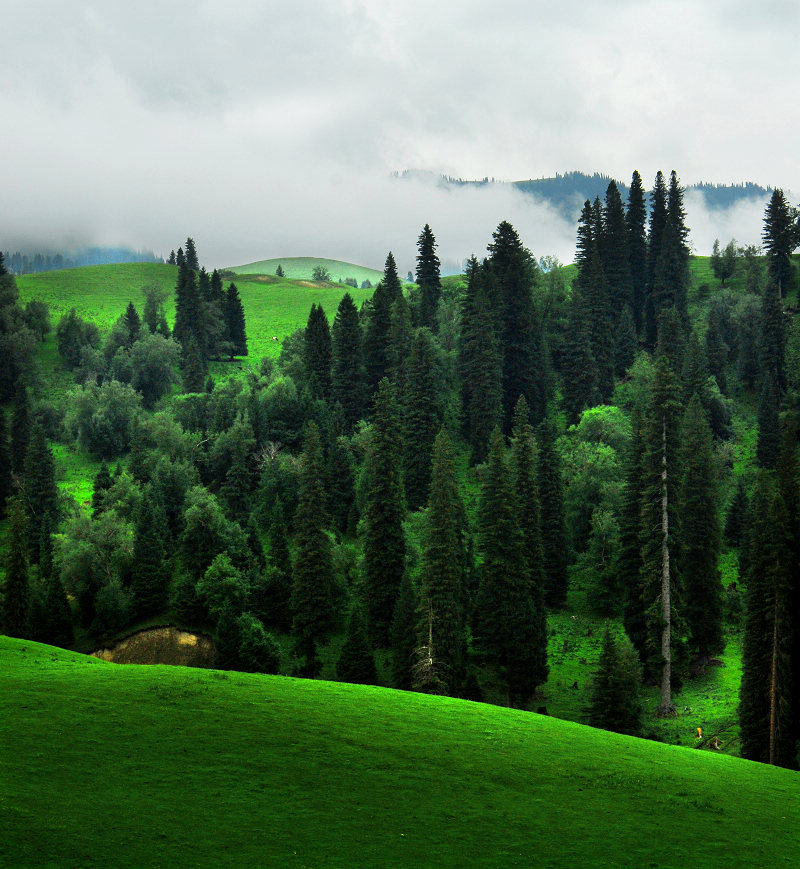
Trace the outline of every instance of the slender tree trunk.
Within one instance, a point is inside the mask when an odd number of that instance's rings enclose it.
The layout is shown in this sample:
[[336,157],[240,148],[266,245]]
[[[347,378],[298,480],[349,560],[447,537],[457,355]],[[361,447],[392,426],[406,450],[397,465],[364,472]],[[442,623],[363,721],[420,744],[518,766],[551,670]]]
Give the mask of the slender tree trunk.
[[769,764],[775,764],[775,758],[776,716],[776,691],[778,656],[778,596],[776,593],[775,598],[773,617],[772,656],[770,679],[770,695],[769,740]]
[[662,430],[662,471],[661,475],[662,485],[662,586],[661,591],[663,628],[662,632],[661,649],[663,662],[661,692],[661,703],[659,709],[659,715],[666,716],[672,714],[674,710],[671,698],[671,600],[669,532],[667,465],[667,453],[666,420],[664,420]]

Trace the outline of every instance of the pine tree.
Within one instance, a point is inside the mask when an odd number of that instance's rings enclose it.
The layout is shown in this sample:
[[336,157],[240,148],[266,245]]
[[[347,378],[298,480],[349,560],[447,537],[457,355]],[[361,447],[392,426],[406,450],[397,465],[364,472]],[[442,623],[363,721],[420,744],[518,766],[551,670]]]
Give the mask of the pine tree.
[[636,332],[641,332],[644,315],[644,309],[647,286],[647,254],[646,213],[645,196],[641,176],[634,170],[630,187],[626,217],[628,236],[628,254],[632,288],[633,303],[632,307]]
[[371,397],[375,393],[381,380],[389,375],[389,337],[391,325],[391,311],[394,300],[382,280],[377,286],[373,294],[364,336],[363,349],[367,392]]
[[646,293],[644,303],[644,323],[646,343],[651,348],[655,348],[658,328],[657,323],[658,311],[654,299],[657,266],[661,258],[664,234],[668,219],[667,206],[667,188],[662,171],[658,171],[650,198],[651,207],[648,237],[647,260],[647,272]]
[[392,307],[390,318],[387,358],[388,362],[388,377],[395,385],[400,396],[405,396],[407,360],[410,354],[414,336],[411,313],[407,300],[401,295]]
[[552,609],[562,609],[566,604],[568,582],[567,571],[568,548],[564,515],[563,493],[560,460],[555,445],[555,436],[551,426],[546,423],[540,428],[538,466],[537,476],[541,509],[541,532],[546,606]]
[[396,264],[392,253],[390,250],[386,259],[382,281],[388,300],[389,310],[399,298],[402,293],[402,285],[398,275]]
[[493,664],[498,667],[505,679],[509,705],[522,706],[532,697],[541,679],[541,654],[536,645],[536,617],[525,540],[519,524],[513,490],[505,464],[503,438],[499,430],[495,429],[491,441],[486,474],[481,493],[479,512],[482,570],[474,623],[474,632],[480,646]]
[[311,308],[304,334],[304,348],[303,353],[306,369],[311,387],[312,395],[316,398],[328,399],[331,391],[331,371],[332,353],[331,334],[326,315],[321,305],[314,303]]
[[67,648],[73,641],[72,613],[64,586],[57,572],[51,569],[45,573],[41,573],[41,567],[44,562],[44,557],[40,557],[40,570],[44,590],[42,619],[39,628],[42,642]]
[[286,632],[290,630],[292,622],[291,597],[292,585],[292,563],[290,554],[282,505],[280,498],[276,498],[272,510],[268,533],[268,563],[270,570],[268,586],[268,600],[263,610],[269,614],[269,624],[279,630]]
[[145,618],[163,611],[167,607],[169,575],[165,562],[164,529],[166,525],[166,517],[162,508],[150,485],[144,487],[141,505],[136,518],[133,552],[133,564],[131,572],[131,589],[135,611],[138,617]]
[[617,377],[623,378],[632,364],[639,349],[635,324],[631,306],[627,304],[623,309],[617,321],[614,334],[614,372]]
[[185,246],[185,258],[187,267],[194,271],[199,271],[199,265],[198,258],[194,241],[190,236],[186,241]]
[[660,678],[661,692],[660,715],[670,715],[673,709],[672,691],[679,678],[680,612],[680,587],[677,565],[678,516],[677,495],[680,476],[677,436],[680,401],[676,378],[665,355],[657,357],[649,410],[642,432],[643,462],[643,486],[641,535],[642,555],[641,578],[647,630],[645,669],[648,675]]
[[563,385],[562,392],[565,413],[569,424],[577,424],[583,410],[601,403],[597,385],[597,372],[588,323],[580,299],[573,298],[570,308],[569,323],[565,339],[562,360]]
[[4,518],[6,514],[5,506],[7,498],[11,495],[13,488],[13,483],[10,446],[8,436],[5,411],[0,411],[0,519]]
[[138,340],[141,335],[141,319],[132,301],[129,302],[124,315],[124,322],[128,337],[126,345],[129,349],[134,342]]
[[786,335],[785,318],[776,282],[768,281],[761,303],[759,345],[759,358],[762,375],[770,378],[781,393],[786,387],[785,361]]
[[611,181],[607,187],[603,211],[602,228],[599,244],[602,269],[609,288],[609,300],[612,318],[615,322],[624,308],[633,304],[633,286],[630,268],[628,234],[625,212],[616,182]]
[[746,527],[749,508],[749,503],[743,483],[740,478],[737,484],[735,495],[727,511],[724,533],[725,542],[731,547],[739,547],[742,542]]
[[404,503],[400,453],[396,435],[398,422],[394,389],[385,377],[378,387],[373,416],[372,438],[366,459],[367,487],[363,519],[363,533],[364,575],[368,630],[373,643],[380,647],[386,647],[399,589],[405,568]]
[[208,369],[199,346],[195,338],[191,335],[184,345],[182,363],[182,374],[184,391],[191,393],[203,393]]
[[230,355],[231,360],[235,356],[248,356],[245,318],[244,309],[235,283],[230,283],[224,301],[224,308],[223,312],[227,336],[231,346]]
[[472,452],[471,459],[474,464],[484,461],[487,454],[489,438],[492,431],[502,420],[502,379],[500,353],[487,294],[483,283],[484,277],[483,271],[473,256],[467,267],[467,287],[462,308],[459,354],[459,370],[461,383],[462,413],[464,431]]
[[195,340],[202,355],[204,349],[200,326],[198,320],[200,309],[200,301],[196,284],[195,273],[185,263],[179,269],[175,293],[175,320],[173,328],[173,338],[183,346],[185,351],[188,343],[191,339]]
[[511,455],[512,483],[518,514],[518,519],[524,539],[534,612],[533,640],[537,656],[535,679],[538,685],[546,681],[548,671],[547,660],[547,629],[545,603],[544,555],[541,532],[541,510],[537,477],[534,431],[528,420],[529,412],[525,399],[521,396],[515,409]]
[[780,408],[778,388],[774,379],[767,374],[763,378],[758,407],[758,437],[756,451],[756,457],[759,467],[768,469],[775,468],[780,450],[780,423],[779,414]]
[[176,265],[176,256],[174,248],[170,253],[168,260],[168,264],[173,266]]
[[349,293],[345,293],[338,307],[332,329],[332,361],[331,394],[334,401],[340,403],[348,431],[364,415],[365,378],[361,342],[361,332],[358,311]]
[[42,529],[48,520],[56,521],[58,512],[58,490],[55,478],[55,460],[42,427],[37,424],[32,427],[30,440],[24,466],[24,477],[21,488],[21,492],[28,514],[29,544],[29,560],[33,563],[38,563]]
[[402,580],[393,617],[390,635],[390,643],[392,650],[392,681],[395,688],[406,690],[411,690],[414,680],[413,666],[417,644],[417,629],[419,618],[419,602],[410,578],[406,572]]
[[440,270],[440,263],[436,250],[436,240],[429,225],[426,223],[417,241],[418,251],[416,273],[416,282],[419,286],[421,293],[420,316],[420,323],[435,332],[437,328],[437,320],[436,315],[441,293]]
[[797,751],[795,725],[792,719],[792,696],[793,678],[791,657],[793,637],[790,610],[791,595],[797,591],[791,588],[792,562],[787,510],[772,474],[761,473],[754,494],[748,559],[745,628],[742,658],[742,676],[739,714],[742,756],[748,759],[784,766],[795,766]]
[[21,381],[16,381],[11,414],[11,465],[14,474],[19,475],[24,474],[24,464],[30,438],[31,424],[30,405],[26,385]]
[[106,494],[112,485],[112,480],[109,468],[106,462],[102,462],[101,466],[93,482],[93,491],[91,504],[92,508],[92,518],[95,519],[104,510],[104,499]]
[[730,348],[725,339],[724,313],[721,305],[712,305],[708,318],[708,326],[705,337],[706,355],[711,375],[715,377],[718,387],[722,393],[727,393],[727,366],[730,352]]
[[602,651],[591,687],[591,697],[588,711],[590,725],[603,729],[634,736],[640,735],[642,727],[641,666],[633,649],[621,648],[607,625],[604,634]]
[[685,592],[684,614],[689,634],[689,645],[702,663],[723,650],[722,622],[723,618],[722,603],[723,590],[718,565],[721,543],[717,509],[717,487],[711,430],[699,397],[695,392],[684,415],[681,443],[684,452],[681,515],[682,538],[681,561]]
[[436,438],[433,450],[430,492],[424,527],[420,601],[421,623],[418,633],[420,646],[431,646],[427,650],[438,683],[445,686],[446,693],[456,694],[463,680],[466,654],[466,627],[464,607],[465,563],[466,559],[465,544],[466,533],[465,512],[459,493],[452,446],[445,431],[441,430]]
[[330,541],[326,532],[325,492],[323,485],[323,462],[318,426],[311,421],[306,428],[299,480],[298,504],[295,522],[297,550],[294,562],[291,603],[294,614],[293,631],[297,635],[302,652],[312,659],[306,661],[307,668],[315,669],[314,654],[316,643],[326,638],[335,625],[332,557]]
[[423,506],[427,500],[431,474],[431,451],[441,424],[438,396],[439,386],[439,375],[434,340],[428,329],[422,328],[415,334],[407,364],[407,386],[403,409],[402,429],[404,450],[403,455],[404,484],[408,509],[415,510]]
[[3,584],[2,607],[0,611],[0,623],[3,633],[10,637],[29,638],[30,591],[28,575],[27,541],[28,533],[26,512],[22,502],[15,496],[7,501],[7,510],[9,518],[8,546],[5,564],[5,576]]
[[364,620],[359,606],[355,606],[352,611],[345,640],[337,664],[337,676],[340,681],[358,684],[377,684],[377,672],[373,653],[368,641]]
[[766,251],[769,279],[776,285],[779,299],[784,297],[793,285],[793,271],[791,263],[791,255],[798,243],[797,211],[789,206],[782,189],[775,189],[765,212],[762,240]]
[[333,521],[335,529],[341,534],[352,532],[357,514],[355,495],[355,462],[346,437],[335,438],[329,449],[326,472],[328,499],[328,511]]

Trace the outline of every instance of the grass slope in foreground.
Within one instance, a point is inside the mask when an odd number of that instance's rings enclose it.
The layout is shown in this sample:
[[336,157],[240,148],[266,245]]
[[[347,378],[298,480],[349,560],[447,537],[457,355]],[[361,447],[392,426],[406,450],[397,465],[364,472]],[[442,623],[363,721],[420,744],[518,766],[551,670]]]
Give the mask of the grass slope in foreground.
[[533,714],[456,700],[353,685],[180,668],[119,666],[29,642],[0,638],[0,691],[5,705],[0,722],[0,865],[77,867],[132,866],[647,866],[672,867],[797,865],[800,860],[800,781],[796,773],[723,756],[632,739]]

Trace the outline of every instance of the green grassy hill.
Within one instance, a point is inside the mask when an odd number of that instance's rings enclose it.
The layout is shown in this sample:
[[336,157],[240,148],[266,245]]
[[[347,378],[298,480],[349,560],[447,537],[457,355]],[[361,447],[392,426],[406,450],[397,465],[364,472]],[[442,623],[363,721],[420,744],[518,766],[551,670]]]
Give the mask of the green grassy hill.
[[0,638],[0,688],[5,704],[0,721],[0,864],[10,867],[197,866],[638,866],[678,867],[796,865],[800,859],[800,779],[796,773],[723,756],[628,738],[537,715],[450,699],[352,685],[171,667],[119,666],[29,642]]
[[[21,276],[17,278],[21,303],[36,299],[49,304],[53,326],[74,307],[79,315],[94,322],[103,330],[109,329],[132,300],[140,311],[144,300],[141,290],[146,284],[157,283],[169,292],[167,315],[171,324],[174,314],[174,291],[177,275],[177,267],[147,262],[115,265],[86,267]],[[236,280],[245,311],[250,364],[256,365],[263,356],[277,356],[280,351],[280,341],[298,328],[305,326],[312,303],[322,304],[331,323],[344,292],[348,290],[358,306],[372,294],[372,290],[355,289],[334,284],[322,284],[274,277],[270,279],[252,279]],[[51,370],[58,364],[54,336],[50,335],[43,352],[47,366]]]
[[231,266],[226,269],[238,274],[274,275],[279,264],[283,268],[285,277],[296,280],[311,280],[314,267],[321,266],[327,269],[333,281],[343,281],[347,278],[355,278],[359,285],[365,280],[369,280],[374,286],[382,277],[382,271],[338,260],[313,257],[288,257],[264,260],[238,266]]

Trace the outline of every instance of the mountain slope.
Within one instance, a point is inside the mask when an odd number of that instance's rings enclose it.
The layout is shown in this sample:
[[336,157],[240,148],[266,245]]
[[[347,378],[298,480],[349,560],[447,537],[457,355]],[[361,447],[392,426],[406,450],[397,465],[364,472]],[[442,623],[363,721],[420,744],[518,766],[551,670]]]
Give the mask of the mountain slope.
[[180,668],[119,666],[41,645],[0,637],[0,691],[5,701],[0,723],[0,864],[10,866],[465,866],[700,866],[796,864],[800,858],[798,774],[722,756],[627,738],[529,713],[455,700],[353,685]]

